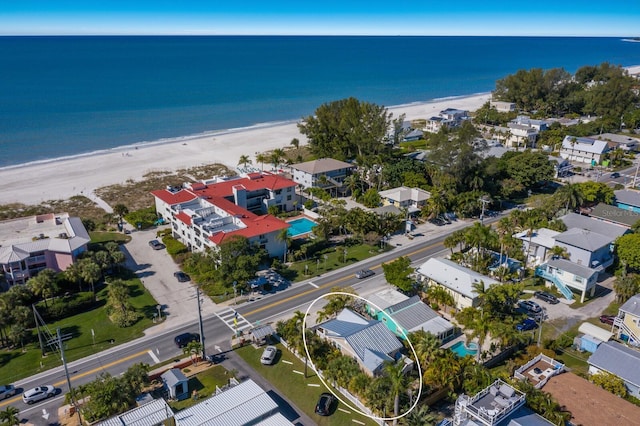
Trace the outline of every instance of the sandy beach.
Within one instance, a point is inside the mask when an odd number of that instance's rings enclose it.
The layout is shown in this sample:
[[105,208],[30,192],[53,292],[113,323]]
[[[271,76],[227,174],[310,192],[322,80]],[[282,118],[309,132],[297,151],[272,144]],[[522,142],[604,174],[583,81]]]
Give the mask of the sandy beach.
[[[181,138],[175,140],[125,147],[89,155],[40,163],[9,167],[0,169],[0,204],[17,202],[27,204],[38,204],[43,201],[68,198],[77,195],[85,195],[94,198],[93,191],[101,187],[131,180],[141,180],[147,172],[165,170],[171,171],[206,164],[221,163],[235,169],[241,155],[249,155],[254,162],[257,153],[288,146],[293,138],[298,138],[303,145],[307,139],[299,133],[295,122],[290,123],[211,133],[206,135]],[[490,93],[445,99],[429,102],[390,107],[394,118],[404,113],[408,119],[428,118],[447,108],[456,108],[472,111],[477,109],[490,99]]]

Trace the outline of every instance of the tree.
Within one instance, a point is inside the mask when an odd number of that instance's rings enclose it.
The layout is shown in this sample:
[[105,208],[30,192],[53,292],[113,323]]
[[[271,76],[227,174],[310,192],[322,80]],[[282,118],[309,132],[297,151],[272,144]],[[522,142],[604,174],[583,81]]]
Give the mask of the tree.
[[119,225],[122,226],[123,222],[124,216],[129,213],[129,210],[126,205],[119,203],[114,206],[113,209],[114,214],[116,214],[118,218]]
[[[399,416],[399,410],[400,394],[406,390],[407,384],[407,379],[404,373],[404,364],[402,361],[392,362],[387,361],[383,366],[383,372],[389,380],[391,394],[394,398],[394,417]],[[394,419],[392,424],[397,425],[397,419]]]
[[2,426],[17,426],[20,424],[20,420],[18,416],[20,411],[20,410],[12,406],[8,406],[2,411],[0,411],[0,419]]
[[284,243],[284,247],[283,262],[286,263],[287,261],[287,256],[288,248],[290,247],[292,240],[291,236],[290,236],[287,228],[283,229],[277,234],[276,239]]
[[301,133],[307,136],[309,149],[318,158],[329,157],[341,160],[351,159],[357,156],[376,155],[385,148],[383,141],[390,126],[391,116],[384,107],[361,101],[351,98],[326,103],[317,108],[314,114],[304,118],[298,125]]
[[248,165],[252,164],[252,161],[248,155],[241,155],[239,159],[238,165],[241,166],[245,167]]
[[[326,305],[319,311],[316,322],[319,323],[333,317],[346,308],[353,307],[354,298],[351,296],[341,294],[335,295],[335,294],[327,297],[328,301]],[[355,294],[355,290],[350,287],[333,287],[330,292],[340,292],[344,293]]]
[[90,258],[85,258],[80,261],[80,275],[84,281],[90,284],[92,290],[94,301],[96,297],[95,284],[102,276],[102,272],[100,266],[96,263]]
[[56,272],[49,268],[46,268],[38,273],[38,274],[27,281],[27,285],[36,296],[40,296],[44,301],[46,308],[47,304],[47,299],[56,294],[59,290],[55,280]]
[[410,275],[414,270],[410,267],[411,261],[408,257],[402,256],[389,263],[381,264],[385,275],[385,279],[391,284],[405,291],[409,291],[413,290],[413,283],[410,277]]
[[264,168],[264,163],[268,161],[268,159],[266,155],[262,153],[260,153],[256,155],[256,162],[260,163],[261,165],[261,169],[263,172]]
[[618,237],[615,243],[616,253],[621,264],[625,265],[630,272],[640,272],[640,234],[635,233],[631,233]]
[[435,423],[436,419],[434,415],[429,412],[429,406],[425,405],[418,405],[408,414],[401,421],[404,426],[431,426]]
[[434,192],[431,196],[426,202],[421,211],[421,216],[429,220],[432,220],[446,213],[447,211],[447,204],[445,199],[441,192]]
[[216,279],[229,288],[234,281],[242,287],[251,279],[254,278],[259,266],[261,260],[265,255],[265,251],[256,246],[252,246],[247,238],[237,235],[233,235],[225,239],[218,247],[218,250],[214,254],[217,265]]
[[579,185],[575,184],[566,184],[561,187],[556,191],[555,195],[560,203],[564,205],[566,211],[574,210],[582,205],[583,201],[582,193]]
[[424,371],[431,362],[442,354],[441,343],[439,339],[432,334],[421,329],[414,332],[409,333],[408,338],[413,345],[418,359],[416,360],[421,366]]
[[202,352],[202,345],[200,342],[196,341],[191,341],[183,348],[183,352],[185,355],[189,355],[193,364],[197,364],[198,358],[198,357]]
[[529,150],[526,150],[509,157],[506,161],[506,171],[509,177],[524,185],[527,189],[540,182],[552,179],[554,174],[554,168],[546,154]]
[[109,317],[113,323],[121,327],[126,327],[132,325],[137,321],[138,317],[134,309],[129,302],[129,291],[127,286],[124,281],[118,279],[110,282],[108,289],[108,296],[107,303],[109,311]]
[[629,299],[636,294],[640,292],[640,282],[636,274],[628,274],[623,270],[621,275],[616,277],[613,286],[616,296],[616,302],[621,304],[625,302]]
[[379,206],[381,201],[380,195],[376,189],[370,187],[363,195],[362,199],[362,203],[367,207],[371,208],[375,208]]
[[295,138],[293,138],[290,143],[295,149],[299,149],[300,142],[299,139]]
[[279,148],[272,150],[270,157],[274,169],[278,169],[279,165],[286,156],[283,149]]

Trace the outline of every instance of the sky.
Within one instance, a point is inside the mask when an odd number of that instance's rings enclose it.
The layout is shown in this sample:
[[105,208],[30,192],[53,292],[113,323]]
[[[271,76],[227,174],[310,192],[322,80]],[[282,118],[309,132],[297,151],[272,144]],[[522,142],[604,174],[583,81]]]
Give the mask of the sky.
[[416,0],[134,0],[0,0],[0,35],[95,35],[118,34],[142,35],[155,34],[188,35],[474,35],[513,36],[610,36],[631,37],[640,36],[640,0],[603,1],[567,0],[456,0],[452,1]]

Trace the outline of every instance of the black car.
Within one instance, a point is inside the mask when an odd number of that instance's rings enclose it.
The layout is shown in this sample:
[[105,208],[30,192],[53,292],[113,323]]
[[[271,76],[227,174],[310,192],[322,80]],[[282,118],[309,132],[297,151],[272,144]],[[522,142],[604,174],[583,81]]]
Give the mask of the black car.
[[555,304],[559,303],[559,302],[558,298],[554,295],[547,292],[541,291],[537,291],[533,294],[537,299],[542,300],[546,302],[551,304]]
[[613,179],[615,179],[620,177],[620,174],[617,172],[613,172],[610,177]]
[[188,345],[190,342],[195,341],[200,342],[200,335],[196,333],[184,333],[175,337],[174,341],[178,348],[182,348]]
[[190,281],[190,277],[185,273],[181,271],[179,271],[174,273],[174,277],[180,282],[186,282]]
[[336,399],[335,396],[330,393],[322,393],[318,401],[315,409],[315,413],[322,416],[327,416],[331,415],[331,411],[333,403]]
[[149,246],[155,250],[160,250],[164,248],[165,247],[164,244],[163,244],[157,240],[155,240],[155,239],[148,242]]

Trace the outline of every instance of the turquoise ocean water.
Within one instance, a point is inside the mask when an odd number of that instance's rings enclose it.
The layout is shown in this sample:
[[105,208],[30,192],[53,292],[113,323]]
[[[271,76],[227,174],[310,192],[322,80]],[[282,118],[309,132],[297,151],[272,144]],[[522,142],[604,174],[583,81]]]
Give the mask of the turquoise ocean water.
[[387,106],[486,92],[494,89],[496,80],[521,69],[561,67],[572,73],[583,65],[596,65],[602,62],[625,66],[640,64],[640,43],[626,42],[618,38],[484,37],[260,37],[256,36],[164,37],[0,37],[0,167],[75,155],[127,145],[216,131],[299,119],[310,114],[322,103],[350,96]]

